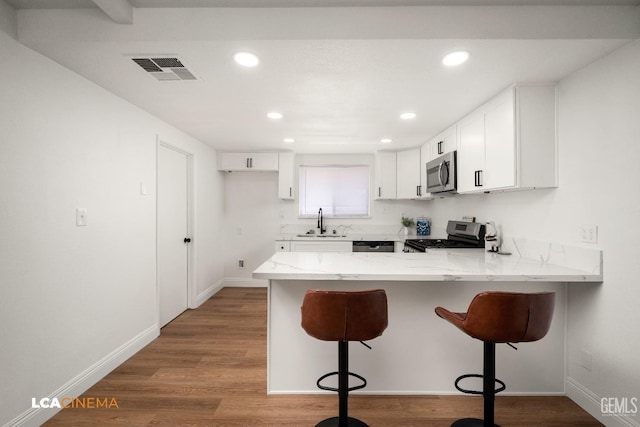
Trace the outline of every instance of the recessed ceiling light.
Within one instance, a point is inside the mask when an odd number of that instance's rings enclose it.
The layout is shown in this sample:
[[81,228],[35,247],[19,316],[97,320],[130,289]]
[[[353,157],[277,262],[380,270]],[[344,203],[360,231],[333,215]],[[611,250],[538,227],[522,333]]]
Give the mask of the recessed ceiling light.
[[400,118],[404,120],[408,120],[416,118],[416,113],[412,112],[405,112],[400,115]]
[[392,141],[392,139],[388,138],[384,138],[380,140],[381,143],[386,144],[391,143]]
[[449,66],[454,66],[459,65],[467,61],[470,55],[469,51],[458,51],[447,54],[442,61],[444,65]]
[[259,58],[255,54],[248,52],[237,52],[234,56],[234,60],[240,65],[247,67],[253,67],[257,66],[259,62]]
[[283,118],[283,116],[281,113],[277,112],[269,112],[267,115],[268,118],[276,120],[279,119]]
[[283,141],[283,142],[288,143],[293,143],[296,141],[292,138],[285,138]]

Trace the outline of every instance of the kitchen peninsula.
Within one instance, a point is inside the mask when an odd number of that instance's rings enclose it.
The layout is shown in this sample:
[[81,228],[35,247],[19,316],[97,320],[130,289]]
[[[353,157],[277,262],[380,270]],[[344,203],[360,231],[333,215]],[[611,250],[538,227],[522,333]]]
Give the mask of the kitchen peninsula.
[[361,253],[279,252],[253,272],[253,278],[269,280],[268,321],[268,393],[316,393],[315,381],[322,375],[337,369],[337,345],[307,336],[300,326],[300,307],[305,291],[314,288],[348,290],[382,288],[387,292],[389,304],[389,326],[382,336],[370,342],[372,351],[356,342],[350,344],[350,369],[368,379],[369,384],[362,392],[376,394],[446,394],[457,393],[453,385],[455,378],[463,373],[478,373],[482,371],[482,343],[458,333],[434,314],[434,308],[439,305],[455,311],[465,311],[474,295],[482,291],[501,290],[528,292],[551,290],[556,291],[556,304],[552,326],[548,335],[540,342],[519,344],[517,352],[505,345],[497,348],[497,376],[508,384],[505,393],[522,394],[565,394],[565,322],[567,286],[598,286],[602,281],[602,252],[598,250],[513,240],[514,255],[506,256],[488,253],[481,249],[431,250],[425,253]]

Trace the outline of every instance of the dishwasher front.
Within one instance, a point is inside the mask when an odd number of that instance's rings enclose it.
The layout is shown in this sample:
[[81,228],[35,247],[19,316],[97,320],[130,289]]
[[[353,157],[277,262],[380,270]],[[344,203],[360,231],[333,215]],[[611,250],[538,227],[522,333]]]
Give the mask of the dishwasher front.
[[352,252],[394,252],[395,242],[393,241],[353,241],[352,248]]

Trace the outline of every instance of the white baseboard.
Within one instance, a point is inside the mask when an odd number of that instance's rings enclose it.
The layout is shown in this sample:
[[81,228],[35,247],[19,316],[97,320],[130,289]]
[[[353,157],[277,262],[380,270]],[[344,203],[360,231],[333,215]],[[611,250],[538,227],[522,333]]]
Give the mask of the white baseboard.
[[195,307],[189,307],[194,309],[198,307],[214,295],[221,289],[224,287],[224,278],[216,282],[206,290],[197,295],[196,299],[196,303]]
[[229,277],[225,277],[223,280],[223,286],[228,287],[268,287],[268,280],[264,279],[243,278]]
[[[603,415],[601,408],[601,397],[597,395],[572,378],[567,376],[566,383],[567,396],[591,415],[607,427],[640,427],[640,413],[635,416],[613,415]],[[637,396],[629,396],[632,397],[639,397]]]
[[[47,397],[50,399],[56,398],[61,401],[64,398],[74,398],[79,396],[120,365],[126,360],[132,356],[159,336],[159,329],[157,325],[153,325],[130,340],[70,380],[52,393]],[[7,423],[4,427],[37,427],[56,414],[61,409],[53,408],[32,408],[27,410],[12,420]],[[46,396],[32,396],[35,398],[42,398]]]

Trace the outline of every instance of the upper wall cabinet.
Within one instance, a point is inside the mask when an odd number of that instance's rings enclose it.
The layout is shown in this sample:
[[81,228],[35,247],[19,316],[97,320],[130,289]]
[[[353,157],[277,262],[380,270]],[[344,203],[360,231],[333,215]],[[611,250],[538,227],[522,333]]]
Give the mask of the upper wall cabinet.
[[442,155],[450,152],[456,150],[457,146],[457,126],[455,125],[449,128],[434,138],[429,142],[431,151],[430,160]]
[[410,149],[411,150],[398,151],[396,154],[397,198],[398,199],[416,199],[421,198],[422,194],[421,178],[420,173],[421,167],[421,161],[420,148]]
[[278,192],[280,199],[295,199],[294,192],[295,169],[294,165],[295,155],[293,152],[279,152],[278,165],[279,169],[278,182],[279,183]]
[[426,164],[432,159],[431,152],[431,142],[427,142],[420,147],[420,162],[419,166],[420,182],[420,199],[430,199],[432,198],[430,193],[426,192],[427,187],[427,183]]
[[555,87],[550,85],[519,85],[510,88],[497,96],[458,123],[458,193],[484,192],[498,190],[541,188],[557,186],[557,173],[555,127]]
[[376,152],[375,159],[375,199],[396,199],[396,152]]
[[278,171],[278,159],[279,153],[233,153],[224,152],[219,153],[218,162],[218,170],[227,171]]

